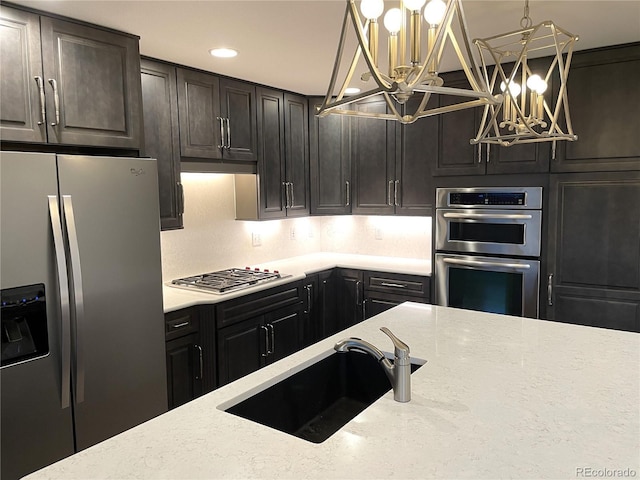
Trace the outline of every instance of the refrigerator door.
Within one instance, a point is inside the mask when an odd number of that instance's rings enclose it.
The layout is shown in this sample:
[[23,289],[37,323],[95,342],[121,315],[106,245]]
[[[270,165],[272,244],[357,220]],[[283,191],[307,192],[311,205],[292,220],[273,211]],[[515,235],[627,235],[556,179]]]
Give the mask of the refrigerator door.
[[[49,196],[57,202],[56,157],[51,154],[2,152],[0,156],[0,250],[1,254],[0,273],[0,288],[4,291],[27,285],[43,284],[46,307],[46,330],[48,346],[42,355],[25,361],[7,365],[0,369],[1,442],[1,479],[17,478],[74,453],[72,411],[69,405],[69,386],[63,387],[63,382],[68,382],[68,365],[63,375],[64,362],[61,353],[61,288],[68,312],[67,286],[59,283],[53,240]],[[3,328],[3,344],[9,341]],[[64,261],[61,274],[65,273]]]
[[76,439],[76,448],[81,450],[167,411],[164,323],[162,291],[159,214],[156,160],[110,157],[58,156],[59,184],[69,245],[73,322],[73,332],[75,357],[72,368]]

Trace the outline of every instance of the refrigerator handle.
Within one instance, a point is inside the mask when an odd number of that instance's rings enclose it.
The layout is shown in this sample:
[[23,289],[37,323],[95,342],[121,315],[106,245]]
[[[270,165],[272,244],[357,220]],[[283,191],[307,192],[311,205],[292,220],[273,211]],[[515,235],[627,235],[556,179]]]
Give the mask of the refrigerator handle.
[[53,237],[59,289],[61,314],[61,336],[60,340],[61,348],[61,408],[65,409],[70,406],[70,389],[71,351],[71,337],[70,326],[71,322],[68,281],[66,261],[61,221],[57,196],[51,194],[48,198],[49,210]]
[[71,195],[63,195],[63,207],[65,224],[67,233],[71,267],[71,273],[75,314],[75,342],[74,346],[75,352],[75,375],[74,379],[75,393],[75,403],[82,403],[84,400],[84,384],[85,376],[83,342],[84,308],[84,303],[82,285],[82,278],[80,262],[79,251],[72,200]]

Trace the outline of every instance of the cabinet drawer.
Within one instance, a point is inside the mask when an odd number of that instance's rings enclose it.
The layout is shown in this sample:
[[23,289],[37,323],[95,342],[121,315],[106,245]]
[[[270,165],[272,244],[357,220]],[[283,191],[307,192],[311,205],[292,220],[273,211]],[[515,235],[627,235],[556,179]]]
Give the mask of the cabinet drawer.
[[197,333],[199,329],[199,317],[197,307],[190,307],[192,308],[183,309],[165,314],[165,337],[167,341],[175,339],[193,333]]
[[365,290],[398,294],[414,297],[429,298],[430,286],[430,277],[422,276],[390,273],[374,272],[365,272]]
[[241,297],[216,305],[216,320],[217,328],[222,328],[265,313],[290,305],[302,302],[305,297],[302,290],[302,282],[297,281],[252,294]]

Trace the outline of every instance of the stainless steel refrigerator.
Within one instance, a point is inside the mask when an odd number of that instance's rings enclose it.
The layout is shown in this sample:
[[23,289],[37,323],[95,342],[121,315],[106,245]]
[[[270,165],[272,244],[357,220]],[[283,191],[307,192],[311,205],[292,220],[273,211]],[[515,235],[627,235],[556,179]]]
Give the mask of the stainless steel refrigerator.
[[1,479],[17,478],[99,442],[167,411],[167,401],[157,176],[156,161],[149,159],[4,152],[0,153],[1,211],[0,250],[0,286],[2,290],[2,361],[0,371],[1,405]]

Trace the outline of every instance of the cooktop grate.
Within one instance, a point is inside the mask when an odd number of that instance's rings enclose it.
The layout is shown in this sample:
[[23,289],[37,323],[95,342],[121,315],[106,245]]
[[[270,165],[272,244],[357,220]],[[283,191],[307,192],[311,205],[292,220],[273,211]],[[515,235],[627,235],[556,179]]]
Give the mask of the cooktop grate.
[[224,293],[256,285],[260,283],[276,280],[284,277],[277,271],[270,272],[270,271],[233,268],[224,270],[192,276],[174,280],[170,283],[175,286],[199,289],[215,293]]

